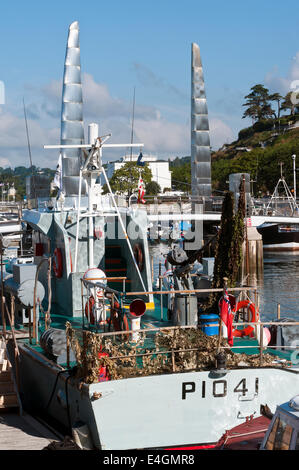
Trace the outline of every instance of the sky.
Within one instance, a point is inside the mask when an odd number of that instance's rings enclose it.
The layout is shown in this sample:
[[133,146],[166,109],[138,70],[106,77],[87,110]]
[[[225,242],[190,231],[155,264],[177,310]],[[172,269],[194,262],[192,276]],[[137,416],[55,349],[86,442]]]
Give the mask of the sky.
[[[291,0],[281,1],[274,0],[228,1],[177,0],[125,1],[64,0],[47,2],[14,0],[0,3],[0,167],[30,166],[23,107],[23,97],[26,105],[32,161],[35,166],[56,168],[59,150],[45,150],[42,145],[59,144],[62,82],[68,27],[74,21],[79,21],[85,129],[90,122],[98,122],[101,135],[112,133],[109,143],[128,143],[131,139],[133,93],[135,88],[134,142],[144,142],[144,152],[165,159],[191,155],[190,125],[191,107],[191,43],[196,42],[200,48],[202,60],[209,116],[211,147],[215,150],[237,138],[239,130],[252,124],[248,119],[242,119],[244,98],[255,84],[262,83],[272,92],[288,93],[293,80],[299,80],[299,2]],[[116,160],[129,150],[106,150],[102,153],[104,161]],[[5,94],[1,102],[1,84]]]

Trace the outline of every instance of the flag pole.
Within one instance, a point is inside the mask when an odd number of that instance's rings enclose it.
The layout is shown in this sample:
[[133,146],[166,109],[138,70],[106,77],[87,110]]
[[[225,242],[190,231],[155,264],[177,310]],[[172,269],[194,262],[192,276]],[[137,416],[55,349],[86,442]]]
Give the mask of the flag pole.
[[[220,313],[219,318],[219,327],[218,340],[217,353],[218,355],[220,351],[220,347],[222,336],[222,318]],[[227,288],[227,284],[228,278],[226,277],[223,278],[224,283],[223,288],[223,298],[224,296]]]

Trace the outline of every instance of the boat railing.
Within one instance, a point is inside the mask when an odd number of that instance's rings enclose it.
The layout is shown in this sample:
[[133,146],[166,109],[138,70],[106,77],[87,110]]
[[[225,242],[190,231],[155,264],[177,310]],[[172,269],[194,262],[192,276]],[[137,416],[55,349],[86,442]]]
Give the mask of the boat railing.
[[[137,361],[141,361],[141,368],[146,369],[151,362],[155,360],[156,373],[159,373],[159,368],[161,364],[157,366],[160,357],[162,363],[168,362],[168,371],[173,373],[181,371],[201,370],[203,366],[200,358],[209,355],[210,367],[217,367],[217,356],[221,351],[227,353],[225,357],[232,358],[230,350],[233,354],[233,363],[228,364],[227,369],[239,367],[239,351],[243,359],[246,354],[246,363],[242,366],[267,367],[278,367],[289,368],[299,363],[299,344],[268,345],[263,343],[263,329],[265,325],[272,325],[284,327],[291,326],[299,327],[299,322],[258,321],[256,322],[233,322],[234,327],[252,325],[255,329],[255,340],[260,335],[259,341],[239,341],[230,347],[226,338],[222,338],[220,345],[218,341],[219,335],[208,336],[204,334],[199,325],[166,326],[154,327],[150,326],[122,331],[98,332],[92,334],[92,343],[93,353],[88,357],[94,357],[94,354],[102,356],[108,344],[108,360],[115,364],[114,371],[119,367],[137,366]],[[83,345],[87,345],[90,338],[90,332],[81,330]],[[190,347],[186,346],[188,336],[194,339],[194,334],[197,339]],[[164,346],[156,342],[157,335],[161,338],[166,338],[167,340]],[[133,369],[130,373],[134,376]],[[183,345],[178,347],[178,343]],[[210,325],[206,322],[205,326]],[[154,370],[150,367],[149,371]],[[68,344],[70,349],[70,340]]]
[[[234,352],[238,352],[238,350],[259,350],[260,364],[262,364],[265,351],[285,350],[294,351],[295,355],[299,348],[299,344],[283,345],[269,345],[264,343],[264,327],[274,325],[277,327],[299,326],[299,322],[279,321],[278,317],[276,321],[261,321],[258,318],[255,323],[243,317],[243,321],[233,322],[233,328],[253,326],[255,337],[259,341],[252,341],[246,344],[240,344],[240,342],[232,346]],[[171,326],[166,324],[165,326],[153,327],[151,321],[144,321],[142,327],[138,329],[127,329],[123,331],[105,331],[105,322],[101,322],[104,327],[104,331],[99,331],[96,328],[95,334],[100,338],[110,338],[117,341],[122,338],[134,345],[142,345],[142,339],[145,339],[156,334],[169,334],[178,330],[200,329],[200,325],[181,325]],[[162,290],[127,292],[119,292],[121,300],[130,304],[130,297],[140,297],[149,294],[165,295],[172,294],[176,294],[193,296],[204,293],[219,293],[223,292],[223,288],[212,288],[208,289],[176,290]],[[84,283],[93,287],[103,288],[103,284],[97,279],[90,278],[82,280],[82,306],[83,326],[87,318],[90,324],[90,312],[86,305],[88,305],[88,292],[83,292]],[[135,349],[135,357],[150,356],[154,354],[159,355],[171,354],[173,359],[173,354],[195,352],[200,348],[186,348],[184,349],[158,350],[153,350],[150,352],[137,352]],[[245,286],[240,287],[227,288],[227,292],[236,293],[247,296],[248,292],[254,295],[256,306],[259,305],[257,287]],[[229,347],[226,341],[222,342],[219,334],[214,336],[215,346],[218,351],[225,349]],[[129,356],[120,354],[121,355],[111,356],[110,359],[125,359]],[[116,278],[105,278],[107,281],[116,279],[125,283],[126,278],[114,277]],[[218,328],[219,333],[223,329],[220,321]],[[205,327],[211,326],[213,323],[206,322]],[[100,301],[104,302],[108,300],[103,296]],[[138,339],[136,344],[133,344],[137,336]]]
[[[263,362],[263,354],[268,353],[272,350],[283,350],[292,351],[295,353],[293,362],[299,364],[299,341],[295,341],[295,344],[271,345],[271,346],[264,344],[263,337],[264,327],[266,326],[272,325],[284,327],[289,326],[299,326],[299,322],[288,322],[259,321],[255,322],[233,322],[232,327],[242,326],[251,326],[255,328],[255,337],[259,336],[258,346],[255,341],[254,344],[249,344],[234,345],[230,348],[228,344],[221,344],[217,349],[228,350],[228,349],[239,350],[237,349],[246,350],[259,350],[259,354],[260,366]],[[194,329],[200,329],[199,325],[185,325],[181,326],[169,326],[153,328],[141,328],[137,330],[133,330],[118,332],[99,333],[102,337],[106,337],[118,335],[131,335],[131,337],[136,337],[136,334],[143,335],[154,332],[159,333],[168,333],[172,331]],[[172,358],[172,362],[174,362],[174,354],[181,353],[195,352],[200,350],[200,348],[180,348],[178,349],[174,349],[162,351],[155,350],[147,353],[139,353],[135,352],[135,357],[158,355],[167,355],[171,354]],[[116,360],[121,359],[127,359],[128,355],[119,355],[110,357],[110,359]],[[214,326],[214,322],[210,323],[206,322],[204,326]],[[291,365],[291,361],[282,360],[290,366]],[[276,359],[273,356],[273,361]],[[216,339],[217,335],[213,337]]]

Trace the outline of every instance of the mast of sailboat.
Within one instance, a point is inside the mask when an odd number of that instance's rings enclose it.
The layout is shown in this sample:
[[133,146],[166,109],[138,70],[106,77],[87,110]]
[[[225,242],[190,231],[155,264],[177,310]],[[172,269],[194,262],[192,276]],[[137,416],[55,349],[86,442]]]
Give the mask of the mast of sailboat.
[[36,201],[36,189],[34,177],[32,161],[31,149],[29,135],[27,119],[25,103],[24,98],[23,96],[23,104],[25,123],[27,139],[28,150],[29,154],[30,164],[32,176],[33,187],[34,193],[34,197]]
[[281,175],[275,188],[271,198],[266,208],[266,215],[273,202],[275,203],[275,210],[277,210],[277,201],[280,199],[284,199],[283,197],[279,196],[279,191],[278,189],[281,182],[287,198],[287,200],[293,215],[295,211],[299,211],[299,208],[296,202],[295,194],[292,194],[284,178],[282,168],[284,163],[283,162],[279,162],[280,168],[280,173]]
[[296,202],[296,155],[294,154],[292,155],[293,165],[293,174],[294,190],[294,198]]
[[131,138],[131,146],[130,157],[130,161],[132,161],[132,146],[133,142],[134,126],[134,122],[135,106],[135,88],[134,86],[133,98],[133,102],[132,117],[132,121]]

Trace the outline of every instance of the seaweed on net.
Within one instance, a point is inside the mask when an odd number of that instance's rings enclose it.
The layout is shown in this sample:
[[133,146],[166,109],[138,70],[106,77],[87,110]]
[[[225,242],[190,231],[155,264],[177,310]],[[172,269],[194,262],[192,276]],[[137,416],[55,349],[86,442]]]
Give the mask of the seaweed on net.
[[[214,369],[219,345],[217,336],[207,336],[200,329],[192,328],[162,329],[154,335],[153,347],[144,347],[146,332],[140,333],[140,340],[136,343],[131,343],[127,341],[116,340],[117,336],[105,336],[88,331],[83,331],[80,338],[78,332],[68,323],[66,327],[68,340],[75,354],[77,363],[77,377],[81,378],[85,383],[96,383],[99,379],[99,369],[105,365],[110,380],[115,380],[152,375]],[[228,345],[226,340],[222,338],[220,343],[221,349],[226,353],[226,368],[277,366],[273,363],[274,357],[269,354],[263,354],[261,359],[260,354],[252,355],[234,353]]]

